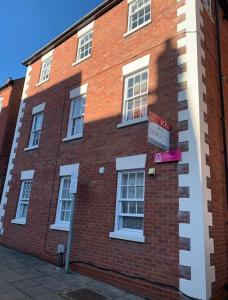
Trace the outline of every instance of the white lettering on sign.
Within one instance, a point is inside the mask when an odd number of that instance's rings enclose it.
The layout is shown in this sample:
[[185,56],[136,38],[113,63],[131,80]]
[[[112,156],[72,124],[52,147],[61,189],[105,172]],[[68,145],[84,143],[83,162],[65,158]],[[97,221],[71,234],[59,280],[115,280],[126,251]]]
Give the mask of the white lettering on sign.
[[78,179],[75,173],[72,173],[71,176],[70,189],[70,193],[75,194],[77,193],[77,185]]

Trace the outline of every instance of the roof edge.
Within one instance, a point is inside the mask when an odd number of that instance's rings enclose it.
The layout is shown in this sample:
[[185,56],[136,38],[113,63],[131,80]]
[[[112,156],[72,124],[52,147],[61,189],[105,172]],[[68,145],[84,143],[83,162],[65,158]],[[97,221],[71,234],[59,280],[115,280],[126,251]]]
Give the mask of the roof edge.
[[9,79],[6,83],[0,86],[0,91],[1,91],[7,88],[8,87],[13,85],[15,80],[11,79]]
[[105,13],[118,4],[124,0],[105,0],[104,2],[99,5],[94,9],[87,14],[59,35],[33,54],[28,58],[22,62],[23,65],[27,67],[47,53],[61,44],[66,40],[69,38],[82,28],[86,26],[89,23],[93,21]]
[[25,79],[25,77],[22,77],[15,79],[10,78],[6,81],[7,82],[2,85],[0,85],[0,91],[2,91],[10,86],[13,86],[15,82],[19,81],[20,80]]

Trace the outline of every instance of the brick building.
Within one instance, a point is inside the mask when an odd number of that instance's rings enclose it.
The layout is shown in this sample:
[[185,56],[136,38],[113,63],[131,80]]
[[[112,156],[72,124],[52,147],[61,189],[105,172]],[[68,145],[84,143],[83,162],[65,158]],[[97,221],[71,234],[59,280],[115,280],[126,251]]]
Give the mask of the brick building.
[[[227,103],[228,54],[227,47],[227,1],[215,1],[185,0],[107,0],[24,62],[27,67],[27,72],[15,136],[0,208],[1,222],[1,244],[32,254],[56,263],[58,259],[58,244],[66,247],[72,199],[70,184],[72,178],[77,178],[77,190],[73,232],[73,244],[71,256],[71,268],[152,299],[182,299],[189,296],[199,299],[208,299],[212,296],[222,299],[223,287],[227,279],[227,228],[226,151]],[[159,163],[155,163],[154,156],[164,150],[148,141],[148,119],[150,111],[172,125],[170,145],[171,150],[180,149],[182,153],[181,160]],[[169,131],[149,121],[151,126],[166,133],[167,143]],[[217,30],[219,24],[220,40]],[[219,64],[221,59],[223,68]]]
[[0,197],[1,197],[5,179],[11,148],[15,129],[17,118],[23,87],[24,82],[24,78],[13,80],[9,79],[4,85],[0,86]]

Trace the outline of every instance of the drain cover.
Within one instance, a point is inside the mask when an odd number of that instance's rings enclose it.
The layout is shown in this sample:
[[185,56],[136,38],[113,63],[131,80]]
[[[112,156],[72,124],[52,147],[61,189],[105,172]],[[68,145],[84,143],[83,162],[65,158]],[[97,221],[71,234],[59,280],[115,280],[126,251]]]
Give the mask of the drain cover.
[[72,291],[65,294],[66,297],[71,300],[104,300],[108,299],[104,296],[93,291],[89,289],[77,289],[79,290]]

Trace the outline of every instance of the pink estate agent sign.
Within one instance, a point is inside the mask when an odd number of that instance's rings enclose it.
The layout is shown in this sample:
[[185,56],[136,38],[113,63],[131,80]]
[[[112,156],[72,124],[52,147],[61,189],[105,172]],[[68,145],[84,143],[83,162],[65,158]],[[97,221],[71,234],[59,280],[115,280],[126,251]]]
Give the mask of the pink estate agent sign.
[[154,155],[154,162],[157,163],[172,162],[176,161],[180,161],[182,157],[182,153],[181,150],[177,149],[177,150],[170,151],[157,153]]

